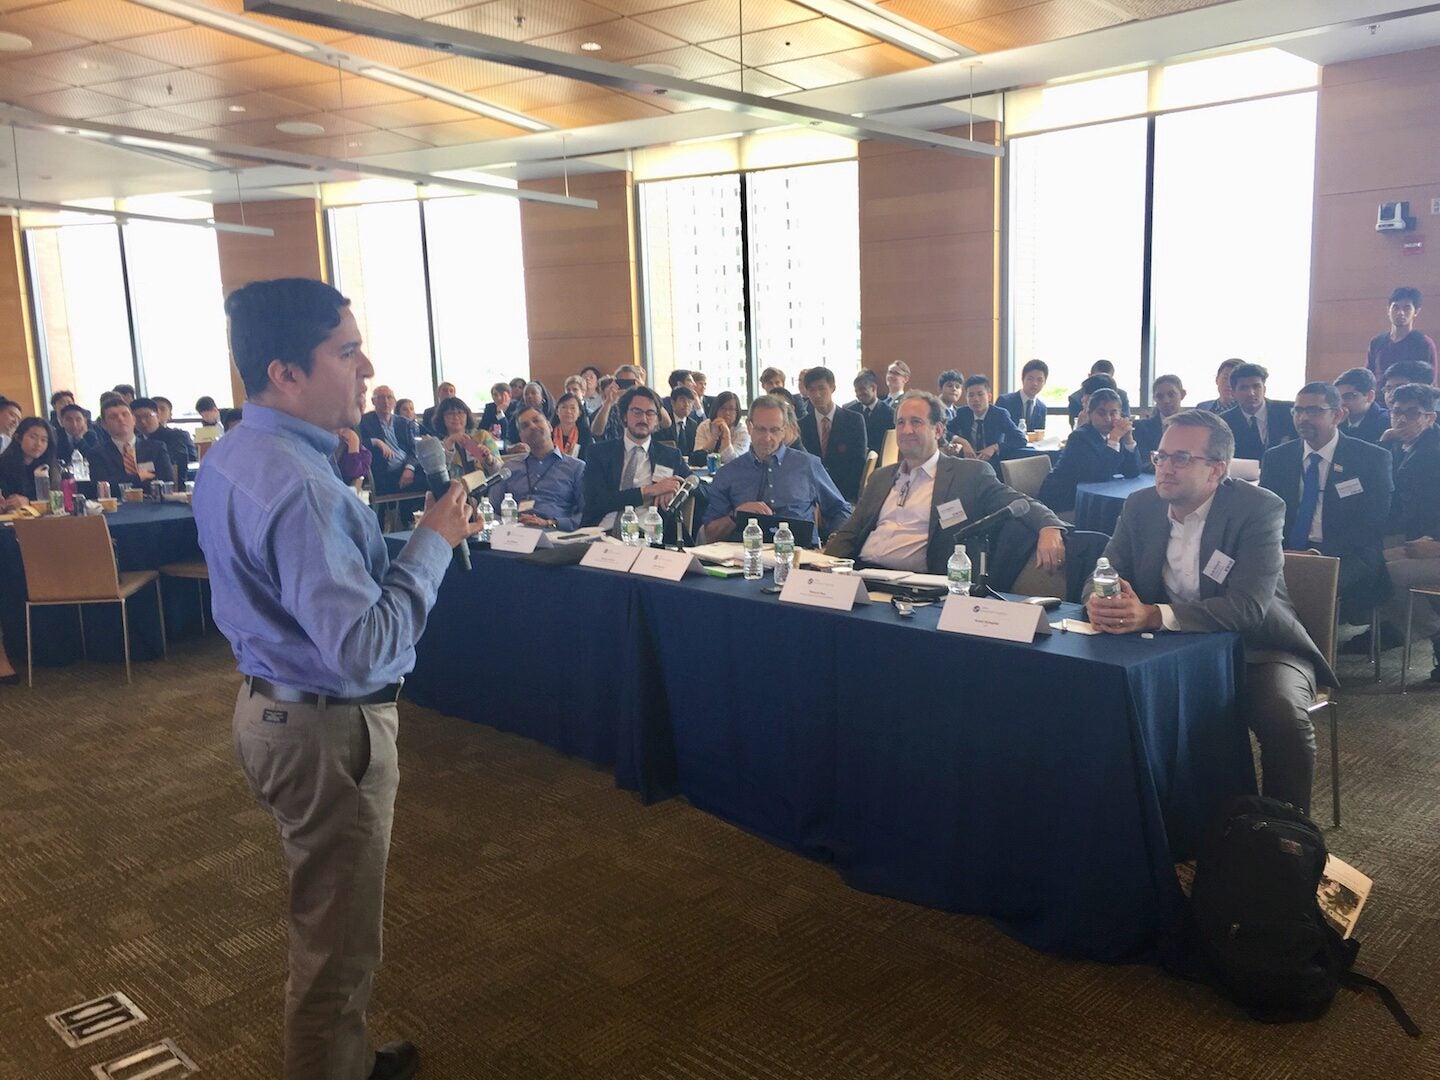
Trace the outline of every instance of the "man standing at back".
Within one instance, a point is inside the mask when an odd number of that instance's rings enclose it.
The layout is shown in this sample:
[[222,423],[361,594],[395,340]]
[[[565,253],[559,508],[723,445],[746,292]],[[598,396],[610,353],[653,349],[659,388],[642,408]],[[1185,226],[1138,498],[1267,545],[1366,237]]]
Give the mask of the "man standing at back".
[[1423,303],[1420,291],[1414,287],[1404,286],[1393,290],[1389,298],[1388,315],[1391,326],[1390,330],[1377,336],[1370,342],[1367,355],[1367,368],[1378,377],[1394,364],[1405,361],[1421,361],[1429,364],[1432,372],[1437,371],[1437,349],[1434,341],[1414,326]]
[[857,498],[868,452],[868,434],[864,419],[860,413],[838,407],[834,397],[836,387],[833,372],[824,366],[808,369],[802,388],[811,405],[810,411],[798,421],[803,445],[807,452],[821,459],[823,466],[844,498],[852,504]]
[[339,441],[332,431],[358,423],[372,369],[346,298],[320,281],[288,279],[251,283],[228,297],[232,353],[248,394],[243,422],[209,451],[198,478],[193,505],[213,590],[216,623],[230,641],[242,676],[233,722],[235,746],[251,789],[277,820],[289,881],[289,975],[286,993],[284,1071],[285,1080],[393,1080],[415,1076],[420,1060],[411,1043],[392,1043],[376,1054],[368,1046],[365,1011],[380,956],[384,879],[398,778],[396,697],[455,546],[477,531],[459,483],[428,508],[403,551],[391,562],[374,514],[342,483],[330,462]]

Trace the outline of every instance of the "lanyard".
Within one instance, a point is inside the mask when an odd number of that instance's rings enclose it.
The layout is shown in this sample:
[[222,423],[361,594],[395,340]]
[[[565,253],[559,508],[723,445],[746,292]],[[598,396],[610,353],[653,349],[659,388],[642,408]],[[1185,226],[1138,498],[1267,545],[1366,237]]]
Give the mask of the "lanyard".
[[531,471],[533,456],[527,454],[526,461],[526,468],[528,491],[528,495],[533,498],[539,485],[553,468],[556,463],[555,459],[549,458],[541,470],[538,480],[532,478]]

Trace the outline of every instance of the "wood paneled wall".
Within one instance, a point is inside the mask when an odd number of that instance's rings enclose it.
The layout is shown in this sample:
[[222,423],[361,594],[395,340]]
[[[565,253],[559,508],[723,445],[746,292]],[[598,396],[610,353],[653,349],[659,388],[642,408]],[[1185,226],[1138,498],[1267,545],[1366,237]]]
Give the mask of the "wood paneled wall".
[[[637,267],[634,245],[633,189],[630,173],[583,174],[569,179],[570,194],[598,200],[598,210],[583,210],[530,202],[520,204],[531,375],[558,394],[564,378],[591,362],[609,373],[622,364],[639,362]],[[554,193],[564,192],[563,179],[525,182],[522,186]]]
[[31,336],[31,325],[20,229],[17,217],[0,218],[0,396],[23,403],[25,415],[48,415],[48,405],[41,411],[42,397]]
[[[1418,325],[1433,337],[1440,338],[1440,217],[1430,215],[1431,200],[1440,196],[1440,116],[1433,104],[1440,96],[1440,47],[1331,65],[1323,70],[1319,95],[1308,361],[1310,379],[1329,379],[1351,366],[1364,366],[1368,340],[1388,328],[1387,297],[1394,286],[1413,285],[1428,299]],[[1418,227],[1410,233],[1376,233],[1375,224],[1379,203],[1408,199]],[[1425,247],[1418,254],[1404,254],[1403,243],[1420,239]]]
[[[222,287],[226,296],[248,282],[284,277],[303,277],[326,280],[328,276],[323,235],[323,214],[319,201],[311,199],[248,202],[243,208],[243,224],[272,228],[276,234],[272,237],[256,237],[224,233],[217,233]],[[241,204],[220,204],[215,207],[215,220],[238,224],[242,223]],[[232,362],[231,369],[233,404],[242,404],[245,398],[243,385]]]
[[[865,365],[881,376],[892,361],[905,360],[912,370],[912,388],[934,391],[939,373],[953,367],[967,374],[984,373],[998,380],[999,347],[1000,161],[965,157],[937,150],[911,149],[890,143],[869,140],[859,145],[860,264],[862,353]],[[975,139],[994,142],[998,135],[994,123],[976,126]],[[966,135],[969,130],[951,130],[947,134]]]

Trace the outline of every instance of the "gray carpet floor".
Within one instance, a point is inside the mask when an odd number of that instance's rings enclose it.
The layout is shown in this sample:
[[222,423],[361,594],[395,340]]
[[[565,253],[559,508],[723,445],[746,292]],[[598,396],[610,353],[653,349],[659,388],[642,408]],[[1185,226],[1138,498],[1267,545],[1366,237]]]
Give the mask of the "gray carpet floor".
[[[518,738],[402,704],[402,773],[387,894],[386,957],[370,1013],[375,1040],[409,1036],[423,1048],[426,1078],[629,1078],[712,1080],[1094,1077],[1142,1078],[1440,1077],[1440,686],[1397,694],[1398,651],[1388,652],[1382,685],[1363,683],[1363,660],[1346,662],[1342,744],[1345,827],[1328,835],[1333,850],[1377,879],[1360,924],[1361,969],[1389,982],[1427,1033],[1407,1039],[1374,997],[1343,992],[1324,1021],[1279,1027],[1256,1025],[1203,987],[1177,982],[1150,968],[1060,961],[1013,943],[984,920],[939,912],[849,890],[831,870],[773,847],[677,800],[643,808],[605,773]],[[137,665],[133,687],[113,665],[40,671],[35,689],[0,688],[0,1077],[30,1080],[88,1077],[91,1065],[171,1036],[211,1076],[235,1080],[278,1076],[284,949],[284,886],[272,822],[252,801],[232,757],[228,720],[237,681],[226,645],[213,636],[173,648],[170,661]],[[112,989],[127,992],[151,1019],[130,1030],[73,1051],[45,1024],[45,1015]],[[1322,732],[1315,816],[1329,823],[1328,741]]]

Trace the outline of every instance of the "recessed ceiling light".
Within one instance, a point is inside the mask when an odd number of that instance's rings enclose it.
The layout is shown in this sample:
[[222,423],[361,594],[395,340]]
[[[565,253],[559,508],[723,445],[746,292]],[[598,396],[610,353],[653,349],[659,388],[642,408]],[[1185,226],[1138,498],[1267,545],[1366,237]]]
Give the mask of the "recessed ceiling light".
[[0,51],[24,51],[30,49],[33,43],[30,39],[19,34],[4,32],[0,32]]
[[679,67],[673,64],[661,63],[644,63],[635,65],[636,69],[667,76],[678,77],[681,73]]
[[91,62],[82,60],[78,64],[79,70],[89,70],[94,66]]
[[233,113],[245,113],[247,110],[245,106],[237,104],[228,105],[227,111]]
[[295,135],[318,135],[326,133],[324,127],[318,123],[295,121],[283,121],[276,124],[276,130],[286,134]]
[[603,48],[600,43],[592,41],[586,41],[581,44],[580,48],[584,51],[591,52],[599,51]]
[[356,140],[352,140],[347,142],[347,147],[352,148],[357,148],[362,145],[360,141]]

